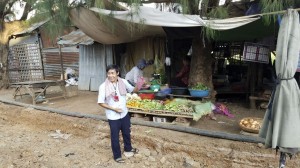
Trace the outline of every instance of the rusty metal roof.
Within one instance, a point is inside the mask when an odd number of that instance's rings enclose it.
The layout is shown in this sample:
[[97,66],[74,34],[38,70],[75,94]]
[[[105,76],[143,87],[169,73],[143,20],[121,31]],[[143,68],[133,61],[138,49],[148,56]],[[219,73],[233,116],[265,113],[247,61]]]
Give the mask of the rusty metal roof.
[[31,33],[38,28],[43,25],[51,19],[47,19],[47,20],[32,24],[31,26],[27,28],[20,32],[19,32],[12,34],[16,36],[19,35]]
[[79,29],[78,29],[74,31],[73,31],[70,33],[66,35],[60,37],[58,42],[57,43],[57,44],[64,45],[76,45],[80,44],[85,45],[90,45],[94,43],[94,40],[88,36]]

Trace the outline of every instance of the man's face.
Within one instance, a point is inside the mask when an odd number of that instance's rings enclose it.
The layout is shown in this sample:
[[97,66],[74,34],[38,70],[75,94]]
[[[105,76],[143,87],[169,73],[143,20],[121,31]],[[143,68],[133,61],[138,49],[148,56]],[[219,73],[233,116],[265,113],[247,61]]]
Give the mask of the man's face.
[[118,71],[117,73],[115,69],[112,69],[107,72],[107,77],[110,82],[116,82],[119,74]]

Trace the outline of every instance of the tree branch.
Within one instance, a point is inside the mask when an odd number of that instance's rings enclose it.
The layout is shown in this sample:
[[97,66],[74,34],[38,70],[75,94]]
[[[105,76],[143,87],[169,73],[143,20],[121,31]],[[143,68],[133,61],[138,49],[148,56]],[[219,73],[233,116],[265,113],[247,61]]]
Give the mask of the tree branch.
[[[171,3],[169,2],[173,3],[178,2],[177,0],[151,0],[145,1],[147,0],[142,0],[141,3],[146,3],[144,4],[149,3]],[[122,2],[126,3],[129,1],[127,0],[117,0],[118,2]]]

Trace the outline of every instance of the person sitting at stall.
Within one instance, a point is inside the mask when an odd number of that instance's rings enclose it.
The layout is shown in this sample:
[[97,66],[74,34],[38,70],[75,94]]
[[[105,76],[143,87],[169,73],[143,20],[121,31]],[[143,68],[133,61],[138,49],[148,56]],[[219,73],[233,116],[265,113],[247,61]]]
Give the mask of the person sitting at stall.
[[153,62],[154,61],[150,60],[148,62],[144,59],[140,59],[137,64],[136,66],[135,66],[126,74],[125,79],[133,86],[135,86],[139,78],[143,77],[143,72],[144,68],[146,68],[148,66],[153,64]]
[[171,86],[186,87],[188,86],[189,77],[190,69],[190,64],[191,58],[189,56],[185,56],[183,59],[183,66],[179,72],[180,73],[177,73],[176,77],[171,79],[171,84],[170,84]]

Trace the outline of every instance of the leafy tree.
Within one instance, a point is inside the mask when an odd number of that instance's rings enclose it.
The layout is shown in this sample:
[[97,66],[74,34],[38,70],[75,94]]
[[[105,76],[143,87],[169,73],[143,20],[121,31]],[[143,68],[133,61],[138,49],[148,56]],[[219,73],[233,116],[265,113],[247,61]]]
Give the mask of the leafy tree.
[[20,22],[10,23],[6,23],[4,22],[5,18],[5,16],[11,12],[10,10],[9,10],[13,3],[12,1],[8,0],[0,0],[0,17],[1,15],[0,24],[0,63],[2,63],[3,68],[0,68],[0,90],[3,86],[7,87],[8,85],[7,66],[8,46],[8,40],[10,36],[13,32],[18,30],[21,26]]
[[[109,9],[113,10],[118,8],[117,2],[122,2],[126,3],[130,6],[138,8],[141,5],[148,3],[177,3],[181,4],[183,14],[195,14],[207,18],[225,18],[229,17],[240,16],[239,14],[235,14],[231,10],[230,6],[232,0],[225,0],[225,4],[219,7],[219,0],[109,0],[75,0],[70,3],[66,0],[45,0],[41,1],[33,0],[24,0],[31,6],[27,9],[34,10],[36,13],[34,18],[29,22],[34,22],[48,18],[52,18],[45,26],[50,36],[55,37],[61,35],[65,27],[71,25],[69,14],[70,9],[80,7],[96,7]],[[193,39],[193,51],[190,83],[195,84],[199,82],[203,83],[213,89],[212,80],[212,71],[211,67],[212,59],[210,55],[211,51],[211,42],[206,40],[214,35],[214,31],[212,31],[208,28],[203,28],[203,33]],[[5,14],[6,14],[4,9],[5,5],[18,0],[0,0],[0,15],[2,16],[0,21],[1,25],[0,30],[0,53],[4,64],[7,60],[7,40],[10,33],[5,33],[8,28],[6,27],[7,23],[4,23],[3,19]],[[262,12],[270,12],[283,10],[289,7],[298,7],[300,2],[297,0],[254,0],[261,4]],[[245,4],[249,4],[251,0],[240,0]],[[270,20],[270,16],[268,14],[265,20]],[[202,2],[201,6],[201,10],[199,10],[199,3]],[[7,76],[3,78],[7,82]],[[203,39],[205,39],[205,43],[203,43]]]

